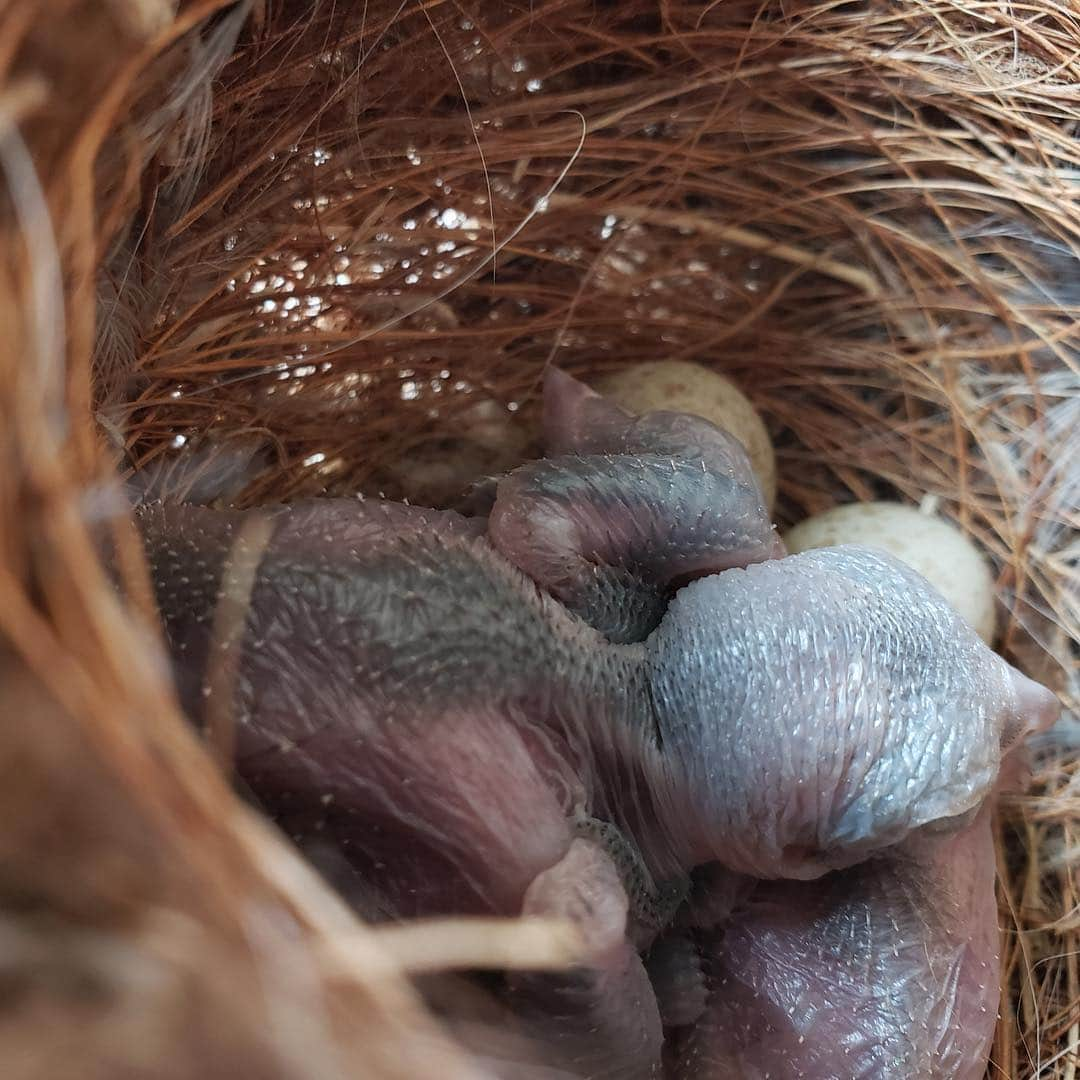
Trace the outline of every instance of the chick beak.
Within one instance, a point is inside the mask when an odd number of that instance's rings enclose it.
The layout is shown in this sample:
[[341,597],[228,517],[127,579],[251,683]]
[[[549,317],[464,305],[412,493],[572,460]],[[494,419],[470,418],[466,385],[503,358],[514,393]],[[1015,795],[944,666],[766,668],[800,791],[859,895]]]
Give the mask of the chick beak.
[[1029,736],[1049,730],[1060,717],[1062,709],[1059,699],[1052,691],[1012,668],[1010,672],[1014,702],[1011,719],[1011,723],[1007,724],[1003,733],[1003,750],[1007,750],[1018,743],[1026,740]]

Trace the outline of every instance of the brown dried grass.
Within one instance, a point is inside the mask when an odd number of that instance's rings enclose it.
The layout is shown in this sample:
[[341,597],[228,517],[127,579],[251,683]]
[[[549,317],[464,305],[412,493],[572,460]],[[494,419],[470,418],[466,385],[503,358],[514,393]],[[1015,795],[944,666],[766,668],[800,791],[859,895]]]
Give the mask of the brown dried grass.
[[[400,462],[456,453],[475,401],[490,398],[526,439],[540,371],[549,358],[587,374],[658,356],[693,358],[731,374],[756,401],[776,437],[783,521],[853,497],[931,498],[986,548],[997,567],[1005,653],[1076,706],[1080,477],[1080,20],[1053,0],[1017,4],[923,0],[896,5],[542,1],[202,2],[11,0],[0,11],[0,145],[10,198],[0,204],[0,447],[0,618],[6,711],[0,926],[24,950],[12,967],[25,993],[0,1016],[0,1054],[31,1075],[57,1075],[54,1016],[75,1022],[87,1075],[307,1075],[345,1063],[354,1075],[422,1076],[433,1052],[453,1075],[453,1052],[419,1009],[391,949],[355,924],[233,800],[181,723],[161,674],[144,583],[112,477],[118,461],[174,485],[208,481],[248,503],[309,493],[408,490]],[[1042,748],[1035,790],[1003,808],[1000,847],[1005,996],[991,1076],[1073,1078],[1080,1051],[1077,742],[1069,727]],[[118,600],[95,552],[109,535],[128,585]],[[296,964],[311,972],[306,1009],[284,993]],[[144,997],[145,964],[167,973],[159,998]],[[284,1006],[308,1023],[267,1025]],[[100,996],[71,997],[86,975]]]

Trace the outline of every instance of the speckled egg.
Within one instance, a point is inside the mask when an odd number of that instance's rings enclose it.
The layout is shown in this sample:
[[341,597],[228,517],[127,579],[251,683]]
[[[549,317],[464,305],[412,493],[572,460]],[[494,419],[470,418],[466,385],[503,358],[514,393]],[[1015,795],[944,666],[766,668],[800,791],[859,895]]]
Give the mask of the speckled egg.
[[655,410],[671,410],[699,415],[733,434],[745,446],[769,508],[774,504],[776,492],[776,470],[774,450],[767,430],[761,418],[747,397],[730,380],[699,364],[683,361],[664,360],[646,362],[634,365],[595,380],[593,387],[630,412],[639,413]]
[[993,575],[986,557],[962,532],[943,519],[924,513],[912,506],[890,502],[871,502],[840,506],[809,518],[792,528],[784,538],[790,553],[843,544],[856,544],[884,549],[906,563],[929,581],[972,626],[988,644],[994,640],[996,628]]
[[381,480],[394,497],[406,499],[412,505],[451,508],[471,485],[488,476],[502,473],[518,466],[530,455],[529,432],[525,424],[494,401],[483,400],[463,412],[455,422],[455,433],[434,437],[387,466]]

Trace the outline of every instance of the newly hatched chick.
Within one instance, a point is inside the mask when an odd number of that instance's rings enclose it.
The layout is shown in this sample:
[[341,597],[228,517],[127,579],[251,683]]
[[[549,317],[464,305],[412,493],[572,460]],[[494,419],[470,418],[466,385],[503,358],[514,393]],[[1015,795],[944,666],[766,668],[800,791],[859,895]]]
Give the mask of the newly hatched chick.
[[[317,842],[338,848],[365,882],[370,908],[398,917],[471,913],[568,915],[578,920],[591,946],[588,966],[568,979],[526,980],[512,991],[533,1034],[551,1036],[548,1056],[585,1076],[647,1077],[659,1059],[662,1028],[637,948],[641,940],[611,847],[583,834],[603,796],[596,792],[596,761],[618,757],[617,740],[648,754],[648,736],[636,732],[644,690],[633,664],[492,552],[476,524],[451,514],[378,503],[325,500],[265,510],[270,533],[250,595],[232,698],[237,772],[284,831],[302,844]],[[214,610],[256,515],[154,505],[139,514],[186,708],[200,718],[216,654]]]
[[[552,992],[573,1003],[550,1033],[572,1013],[579,1025],[560,1059],[585,1076],[649,1076],[658,1068],[661,1036],[657,1008],[637,955],[664,922],[664,883],[712,860],[760,877],[811,877],[854,862],[928,828],[959,825],[992,788],[1001,754],[1053,700],[984,647],[926,584],[885,555],[845,548],[778,560],[771,527],[756,514],[746,466],[723,433],[671,413],[635,421],[638,443],[625,441],[625,414],[610,427],[578,424],[561,457],[547,462],[538,495],[515,473],[497,484],[490,542],[485,521],[391,505],[329,499],[264,510],[269,527],[246,613],[231,700],[239,773],[285,830],[302,841],[315,836],[340,847],[394,915],[563,910],[565,895],[594,898],[571,909],[596,943],[591,966],[573,983],[519,987],[521,999],[559,1016]],[[139,512],[168,635],[189,709],[198,717],[216,655],[214,612],[251,515],[150,506]],[[568,601],[597,624],[623,600],[649,617],[622,622],[628,638],[663,618],[644,642],[616,643],[573,613],[519,569],[521,565],[545,584],[546,567],[563,567]],[[501,531],[497,521],[536,522],[535,495],[555,544],[534,560],[527,528]],[[654,452],[670,464],[670,482],[642,481],[636,455]],[[738,520],[730,529],[687,480],[695,472]],[[598,454],[608,463],[598,482],[581,487],[582,466]],[[605,508],[617,510],[619,521],[602,534]],[[673,528],[665,492],[682,515]],[[711,570],[766,559],[747,569]],[[639,603],[645,589],[661,606]]]

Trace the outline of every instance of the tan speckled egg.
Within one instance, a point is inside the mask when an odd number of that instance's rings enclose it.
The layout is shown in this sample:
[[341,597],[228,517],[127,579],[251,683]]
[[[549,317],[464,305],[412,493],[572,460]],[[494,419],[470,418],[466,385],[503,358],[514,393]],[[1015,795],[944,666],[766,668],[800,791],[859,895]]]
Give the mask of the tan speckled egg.
[[696,414],[727,430],[745,446],[769,508],[774,504],[776,492],[776,470],[774,450],[767,430],[761,418],[747,397],[728,379],[701,365],[685,361],[661,360],[636,364],[596,380],[593,387],[630,412],[639,413],[655,410],[668,410]]
[[474,482],[519,466],[528,456],[528,432],[525,425],[494,401],[482,400],[464,411],[454,423],[455,434],[438,437],[417,447],[386,467],[386,479],[393,495],[407,500],[413,505],[446,508],[453,506]]
[[908,565],[928,580],[972,626],[987,643],[993,643],[996,627],[993,578],[989,564],[982,552],[952,524],[907,505],[890,502],[873,502],[844,505],[811,517],[792,528],[784,538],[790,553],[844,544],[862,545],[884,549]]

